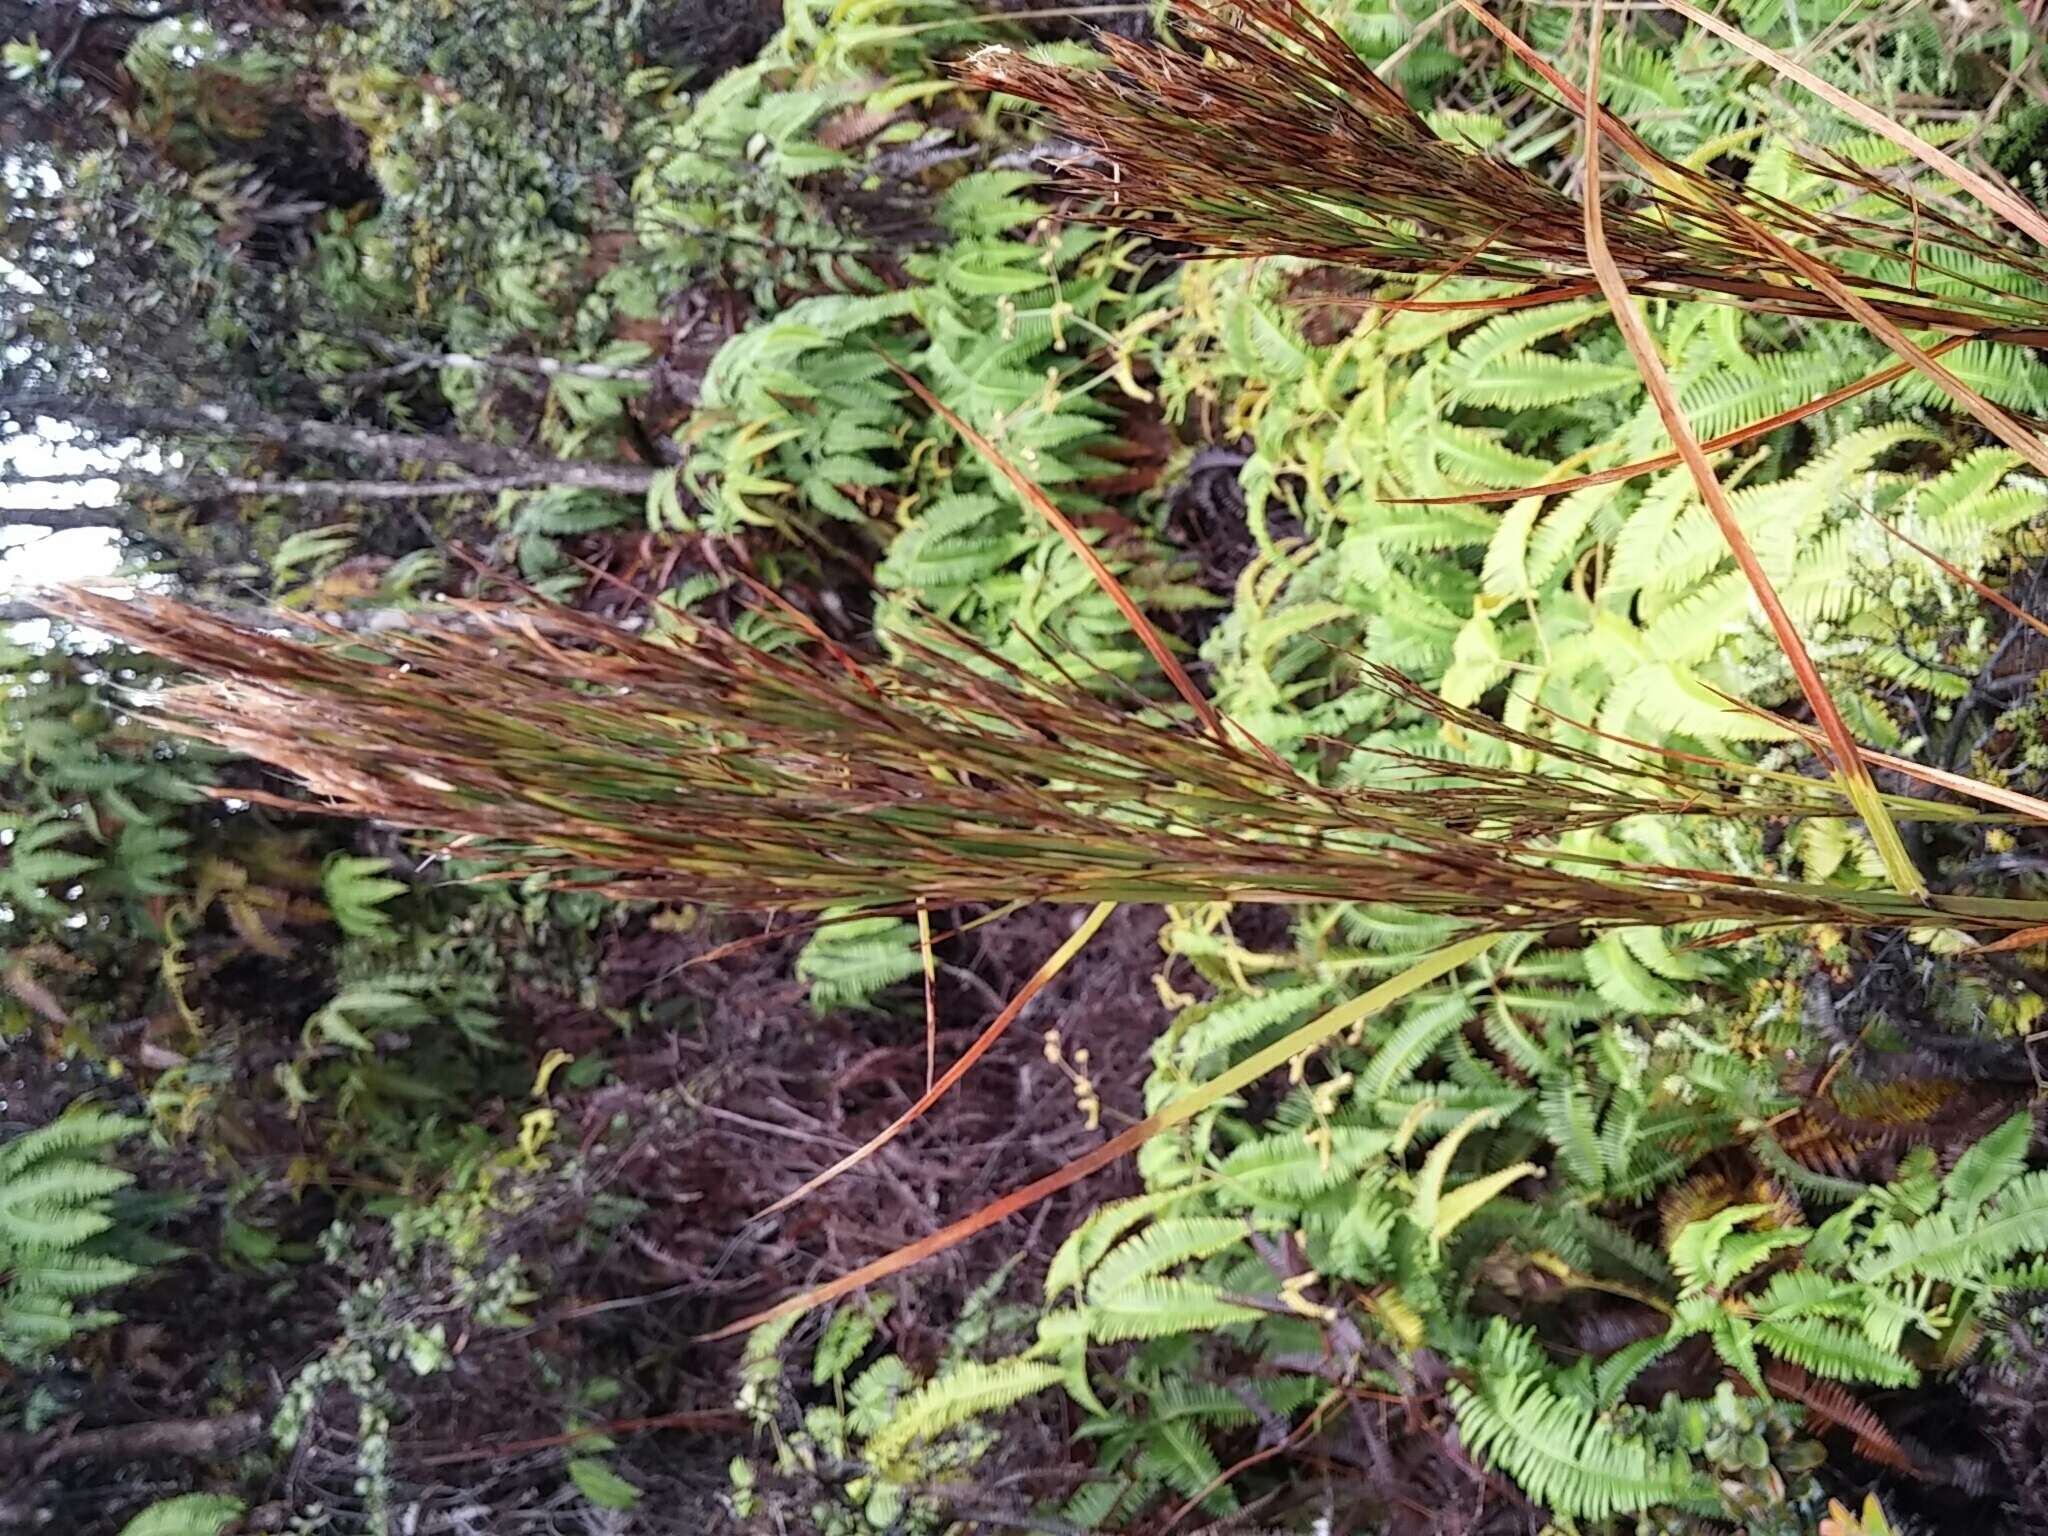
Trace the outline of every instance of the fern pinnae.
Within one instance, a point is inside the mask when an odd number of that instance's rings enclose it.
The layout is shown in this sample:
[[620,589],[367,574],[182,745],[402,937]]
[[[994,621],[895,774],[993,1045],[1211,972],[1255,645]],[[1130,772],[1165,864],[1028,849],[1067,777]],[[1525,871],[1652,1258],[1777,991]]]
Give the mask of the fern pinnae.
[[1555,1073],[1543,1087],[1538,1101],[1545,1132],[1557,1148],[1564,1166],[1581,1186],[1592,1192],[1599,1192],[1605,1184],[1606,1164],[1597,1124],[1597,1109],[1574,1081],[1570,1070]]
[[1331,995],[1326,982],[1312,982],[1251,993],[1245,993],[1195,1005],[1176,1020],[1177,1052],[1192,1069],[1207,1057],[1255,1041],[1271,1031],[1302,1022]]
[[922,971],[922,958],[916,928],[904,919],[884,916],[860,917],[845,909],[833,909],[824,914],[829,920],[814,932],[798,955],[794,974],[806,984],[812,1008],[821,1015],[837,1008],[871,1009],[885,989],[913,978]]
[[863,1446],[866,1457],[877,1465],[888,1466],[919,1441],[927,1441],[955,1427],[1005,1408],[1029,1395],[1059,1383],[1062,1373],[1059,1367],[1012,1358],[991,1363],[965,1362],[934,1378],[904,1400],[888,1423]]
[[1093,1210],[1056,1249],[1047,1270],[1044,1292],[1047,1301],[1055,1300],[1064,1290],[1080,1287],[1086,1276],[1121,1237],[1159,1213],[1169,1210],[1195,1195],[1194,1189],[1166,1189],[1108,1202]]
[[1132,1282],[1102,1302],[1091,1301],[1085,1312],[1089,1335],[1103,1342],[1159,1338],[1178,1333],[1206,1332],[1257,1322],[1266,1315],[1262,1310],[1232,1298],[1217,1287],[1201,1281],[1175,1277],[1154,1277]]
[[1683,1342],[1666,1332],[1637,1340],[1595,1362],[1593,1374],[1595,1407],[1604,1411],[1618,1406],[1629,1388],[1641,1374]]
[[1162,1425],[1141,1454],[1141,1463],[1158,1474],[1163,1483],[1187,1499],[1203,1494],[1205,1506],[1220,1512],[1235,1507],[1235,1498],[1226,1487],[1221,1486],[1222,1467],[1213,1450],[1195,1427],[1183,1421],[1170,1421]]
[[1920,1371],[1891,1349],[1873,1341],[1857,1328],[1822,1318],[1795,1317],[1761,1318],[1756,1324],[1757,1341],[1778,1356],[1818,1376],[1847,1383],[1864,1383],[1886,1387],[1907,1387],[1919,1384]]
[[1544,1042],[1539,1042],[1527,1026],[1515,1001],[1504,997],[1497,996],[1489,1000],[1481,1017],[1481,1028],[1488,1041],[1514,1069],[1530,1077],[1541,1077],[1564,1066]]
[[1700,437],[1713,438],[1751,422],[1765,420],[1845,385],[1857,376],[1853,358],[1832,358],[1824,351],[1804,348],[1794,351],[1749,356],[1741,365],[1711,368],[1690,381],[1681,395]]
[[1375,1100],[1412,1075],[1443,1038],[1469,1021],[1473,1006],[1462,991],[1449,994],[1423,994],[1413,1000],[1400,1024],[1387,1036],[1358,1074],[1357,1095],[1368,1101]]
[[1088,1275],[1087,1292],[1090,1304],[1107,1302],[1135,1281],[1153,1278],[1179,1265],[1201,1259],[1242,1244],[1253,1227],[1240,1218],[1178,1216],[1157,1220],[1112,1248]]
[[1450,377],[1454,391],[1476,380],[1500,362],[1530,355],[1535,344],[1607,317],[1606,306],[1602,302],[1582,300],[1543,306],[1492,316],[1470,330],[1458,343],[1452,354]]
[[1235,1190],[1255,1199],[1305,1199],[1355,1177],[1386,1150],[1392,1141],[1391,1132],[1369,1127],[1341,1124],[1330,1127],[1326,1138],[1311,1139],[1307,1133],[1267,1135],[1234,1150],[1217,1167],[1222,1189]]
[[[1531,1363],[1520,1367],[1482,1368],[1471,1382],[1455,1381],[1449,1387],[1462,1441],[1475,1457],[1503,1468],[1533,1498],[1561,1514],[1596,1519],[1662,1504],[1698,1511],[1719,1508],[1711,1486],[1682,1457],[1615,1433],[1588,1408],[1562,1393]],[[1495,1344],[1509,1325],[1497,1321],[1487,1341]]]
[[119,1536],[218,1536],[243,1514],[246,1506],[240,1498],[210,1493],[187,1493],[155,1501],[122,1526]]
[[1560,1215],[1578,1234],[1593,1253],[1607,1260],[1607,1267],[1627,1270],[1659,1287],[1672,1287],[1677,1281],[1667,1259],[1657,1248],[1633,1236],[1621,1226],[1588,1207],[1575,1202],[1563,1205]]
[[1988,1271],[2021,1251],[2048,1249],[2048,1171],[2036,1171],[2012,1179],[1982,1213],[1965,1221],[1957,1210],[1940,1209],[1914,1222],[1893,1225],[1853,1267],[1858,1278],[1871,1282],[1922,1276],[1956,1284],[1981,1283]]
[[2024,1170],[2035,1127],[2032,1110],[2017,1112],[1961,1153],[1942,1183],[1945,1201],[1961,1217],[1968,1217],[1996,1195]]
[[[1236,1425],[1252,1422],[1257,1416],[1251,1403],[1225,1387],[1207,1382],[1168,1378],[1153,1392],[1149,1406],[1153,1414],[1162,1419],[1186,1418],[1215,1424]],[[1256,1384],[1258,1389],[1297,1383],[1277,1382]],[[1269,1390],[1267,1406],[1275,1406],[1270,1400],[1272,1394]]]
[[1660,553],[1682,514],[1696,502],[1697,493],[1687,476],[1666,474],[1658,477],[1636,503],[1614,538],[1606,575],[1609,589],[1618,593],[1638,591],[1655,583],[1661,571]]
[[40,1163],[66,1159],[103,1149],[142,1130],[142,1123],[131,1118],[89,1108],[66,1114],[0,1146],[0,1177],[23,1172]]
[[1475,405],[1525,411],[1556,405],[1576,403],[1599,395],[1615,393],[1640,387],[1640,378],[1630,365],[1532,352],[1493,361],[1456,391],[1459,399]]
[[137,1122],[91,1108],[61,1117],[0,1147],[0,1361],[29,1362],[79,1332],[114,1320],[106,1311],[78,1312],[75,1300],[135,1278],[138,1267],[102,1252],[95,1241],[115,1226],[114,1194],[132,1184],[134,1175],[103,1160],[111,1146],[141,1128]]

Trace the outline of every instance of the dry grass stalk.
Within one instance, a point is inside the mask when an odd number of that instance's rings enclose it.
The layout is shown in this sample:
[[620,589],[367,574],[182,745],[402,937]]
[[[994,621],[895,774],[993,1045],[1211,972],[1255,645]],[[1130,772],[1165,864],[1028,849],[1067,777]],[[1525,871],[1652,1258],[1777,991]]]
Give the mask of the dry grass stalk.
[[1855,741],[1825,685],[1800,634],[1740,524],[1726,492],[1690,424],[1673,383],[1615,259],[1606,233],[1601,188],[1602,111],[1596,108],[1604,0],[1593,0],[1589,79],[1583,107],[1587,193],[1583,208],[1587,254],[1626,346],[1689,473],[1764,614],[1825,737],[1841,783],[1872,836],[1890,879],[1902,894],[1919,898],[1928,890],[1880,797]]
[[[1330,790],[1206,736],[1069,688],[1044,685],[983,652],[978,673],[932,648],[912,668],[844,665],[828,655],[763,652],[709,627],[675,648],[636,639],[575,611],[466,605],[379,640],[374,659],[350,636],[322,644],[251,630],[174,601],[70,593],[56,606],[81,621],[190,668],[203,680],[150,701],[166,724],[293,773],[337,813],[466,835],[529,867],[633,897],[805,912],[850,904],[913,912],[917,903],[1372,899],[1503,929],[1688,923],[1960,926],[2005,932],[2048,921],[2048,905],[1840,890],[1720,871],[1628,865],[1567,851],[1564,839],[1637,816],[1740,817],[1842,815],[1845,804],[1826,784],[1646,759],[1632,770],[1428,701],[1451,723],[1538,754],[1534,771],[1384,757],[1371,784]],[[1904,801],[1915,815],[1953,820],[1962,809]]]
[[[1519,284],[1593,279],[1580,202],[1540,176],[1441,137],[1324,22],[1292,0],[1238,0],[1234,20],[1197,0],[1180,0],[1181,48],[1104,38],[1110,68],[1084,71],[1057,68],[999,48],[978,52],[962,71],[974,84],[1048,105],[1074,137],[1098,150],[1104,164],[1068,170],[1069,185],[1102,198],[1104,219],[1184,242],[1207,254],[1288,255],[1400,274],[1462,273]],[[1894,324],[2048,346],[2048,313],[1979,282],[1966,298],[1925,289],[1916,274],[1941,268],[1945,253],[2048,279],[2040,261],[1924,206],[1917,209],[1917,260],[1898,263],[1895,278],[1857,270],[1896,259],[1896,232],[1874,220],[1814,212],[1664,161],[1612,118],[1607,131],[1644,162],[1654,186],[1631,205],[1607,211],[1607,243],[1631,288],[1829,319],[1857,318],[1783,247],[1833,253],[1829,273]],[[1862,195],[1900,203],[1893,188],[1852,166],[1809,164]],[[1521,40],[1475,5],[1467,6],[1506,39]],[[1568,104],[1577,93],[1546,69]]]

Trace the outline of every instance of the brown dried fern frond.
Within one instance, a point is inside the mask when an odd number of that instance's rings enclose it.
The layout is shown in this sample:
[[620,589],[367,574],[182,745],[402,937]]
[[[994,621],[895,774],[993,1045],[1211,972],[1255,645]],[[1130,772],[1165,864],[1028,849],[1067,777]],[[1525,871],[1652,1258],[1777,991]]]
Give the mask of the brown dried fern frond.
[[1679,1183],[1667,1187],[1656,1199],[1660,1234],[1667,1251],[1683,1227],[1708,1218],[1734,1204],[1755,1204],[1770,1207],[1755,1224],[1765,1229],[1804,1226],[1804,1214],[1795,1194],[1754,1167],[1746,1166],[1736,1170],[1723,1166],[1699,1169]]
[[1803,1167],[1826,1176],[1864,1180],[1887,1177],[1903,1153],[1912,1147],[1931,1147],[1950,1158],[1972,1144],[2026,1101],[2021,1085],[1932,1076],[1869,1081],[1845,1074],[1805,1097],[1805,1101],[1773,1128],[1780,1149]]
[[1805,1407],[1816,1428],[1847,1430],[1852,1436],[1855,1453],[1876,1464],[1909,1474],[1916,1470],[1906,1451],[1871,1407],[1841,1385],[1815,1377],[1801,1367],[1787,1361],[1771,1360],[1765,1366],[1765,1380],[1773,1395]]

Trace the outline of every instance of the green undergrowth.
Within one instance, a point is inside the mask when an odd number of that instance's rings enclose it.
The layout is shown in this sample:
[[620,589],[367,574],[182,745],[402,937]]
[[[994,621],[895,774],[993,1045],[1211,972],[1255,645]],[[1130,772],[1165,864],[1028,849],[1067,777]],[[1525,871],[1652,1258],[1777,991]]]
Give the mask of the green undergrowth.
[[[547,111],[545,139],[528,143],[516,91],[460,89],[475,18],[397,7],[381,32],[351,37],[334,81],[369,139],[382,198],[373,220],[334,218],[311,273],[325,311],[388,312],[409,299],[435,351],[538,352],[619,375],[529,381],[461,367],[440,370],[437,389],[467,428],[502,437],[537,415],[540,441],[564,458],[611,458],[623,433],[674,431],[645,502],[567,486],[506,493],[493,511],[523,576],[544,592],[567,595],[585,579],[568,561],[577,537],[612,530],[747,537],[785,583],[846,560],[873,571],[882,637],[938,617],[1036,670],[1055,647],[1105,679],[1142,679],[1149,664],[1073,553],[945,431],[922,424],[889,362],[911,367],[1089,525],[1110,568],[1159,615],[1207,603],[1159,539],[1159,509],[1095,492],[1123,475],[1127,417],[1151,398],[1131,370],[1172,307],[1172,273],[1135,243],[1060,220],[1029,191],[1039,178],[1001,114],[951,81],[945,61],[988,41],[1026,42],[1026,33],[956,0],[805,1],[757,59],[693,95],[658,65],[620,73],[568,68],[588,107]],[[652,393],[653,330],[678,293],[720,295],[752,318],[705,369],[685,420]],[[517,217],[482,251],[455,242],[466,202],[498,185]],[[338,321],[303,333],[313,371],[346,374],[374,361]],[[629,6],[589,8],[581,56],[604,58]],[[685,611],[719,594],[730,577],[702,573],[662,594]],[[347,526],[318,550],[307,576],[341,565],[357,544]],[[424,91],[381,58],[424,59],[443,88]],[[413,408],[395,387],[388,408]]]
[[[357,418],[651,471],[645,497],[555,484],[437,510],[396,542],[388,507],[248,505],[227,582],[318,611],[410,605],[460,583],[459,537],[549,597],[587,597],[594,563],[650,546],[665,627],[731,618],[749,572],[898,662],[939,622],[1017,668],[1161,709],[1159,668],[1077,554],[895,372],[914,375],[1057,501],[1225,713],[1315,785],[1361,788],[1534,757],[1414,708],[1374,668],[1609,762],[1649,744],[1772,773],[1812,766],[1794,732],[1730,701],[1796,714],[1800,692],[1688,475],[1672,467],[1556,496],[1454,501],[1636,462],[1668,447],[1636,368],[1597,298],[1491,314],[1364,304],[1502,298],[1476,279],[1385,284],[1288,260],[1195,261],[1094,223],[1043,175],[1070,148],[1040,116],[962,86],[951,64],[997,41],[1089,68],[1091,50],[966,0],[793,0],[760,56],[707,83],[647,48],[648,8],[617,0],[560,9],[384,0],[293,45],[216,64],[253,91],[303,77],[359,137],[363,198],[320,213],[274,311],[208,277],[210,343],[233,355],[255,335]],[[1733,935],[1706,923],[1515,937],[1144,1147],[1137,1192],[985,1279],[936,1344],[882,1292],[755,1336],[737,1370],[746,1441],[724,1476],[722,1512],[745,1530],[952,1533],[1022,1443],[1055,1475],[1004,1506],[1062,1530],[1163,1530],[1172,1513],[1334,1528],[1306,1489],[1334,1467],[1358,1530],[1479,1500],[1486,1468],[1571,1532],[1817,1531],[1832,1499],[1915,1462],[1884,1415],[2004,1361],[2007,1317],[2048,1284],[2048,1174],[2032,1169],[2031,970],[1949,963],[1948,936]],[[4,1038],[79,1064],[104,1099],[132,1086],[122,1028],[148,1043],[139,1127],[88,1107],[0,1148],[0,1348],[40,1363],[110,1327],[116,1296],[174,1253],[125,1213],[130,1160],[204,1148],[222,1263],[285,1292],[317,1264],[343,1299],[281,1381],[268,1457],[321,1451],[348,1465],[364,1530],[406,1529],[403,1427],[413,1394],[465,1383],[463,1349],[512,1348],[578,1300],[542,1255],[620,1244],[640,1210],[585,1197],[618,1120],[580,1142],[574,1111],[616,1083],[591,1034],[637,1043],[678,1023],[607,999],[605,941],[638,919],[605,899],[302,824],[211,755],[170,747],[126,712],[148,668],[104,651],[61,662],[8,656]],[[1911,376],[1719,454],[1738,517],[1861,740],[1954,771],[2037,789],[2048,740],[2007,623],[1882,526],[2001,586],[2048,555],[2048,485]],[[1443,945],[1455,928],[1360,894],[1272,915],[1218,905],[1165,913],[1145,1108],[1155,1111]],[[2029,25],[1999,5],[1965,38],[1931,6],[1744,0],[1733,20],[2038,194],[2044,156]],[[1667,17],[1627,12],[1602,59],[1609,105],[1665,152],[1800,206],[1841,195],[1801,154],[1899,174],[1908,160]],[[1361,0],[1319,7],[1449,135],[1567,181],[1577,124],[1459,17]],[[1643,307],[1695,430],[1711,438],[1854,383],[1890,356],[1854,329],[1656,298]],[[1568,854],[1875,890],[1886,876],[1861,825],[1637,818],[1566,837]],[[522,1353],[553,1444],[535,1476],[569,1531],[663,1530],[629,1446],[599,1431],[620,1381],[537,1345]],[[921,1046],[919,929],[907,916],[840,913],[791,962],[815,1015],[881,1014]],[[2048,369],[2032,351],[1972,344],[1946,360],[1971,385],[2028,419],[2048,414]],[[1959,887],[2027,834],[1915,830],[1926,874]],[[1207,542],[1183,514],[1198,453],[1243,454]],[[213,274],[235,209],[225,194],[175,221],[194,273]],[[1516,12],[1567,75],[1584,76],[1582,12]],[[138,1530],[219,1532],[243,1505],[204,1493]],[[453,364],[362,382],[412,354],[542,359],[582,373]],[[143,55],[140,90],[195,111],[169,56]],[[750,611],[735,622],[765,647],[803,647],[799,623]],[[1916,271],[1930,291],[1973,292],[1982,271]],[[725,317],[699,356],[674,336],[703,312]],[[694,1355],[666,1336],[620,1373]],[[1956,190],[1915,171],[1917,195],[1946,208]]]
[[[1224,1469],[1287,1425],[1308,1442],[1357,1389],[1396,1403],[1387,1436],[1446,1434],[1577,1530],[1816,1529],[1833,1487],[1817,1469],[1906,1453],[1836,1436],[1866,1393],[1916,1388],[1973,1356],[2008,1298],[2038,1284],[2048,1225],[2025,1112],[1944,1131],[1940,1109],[1982,1089],[1917,1065],[1814,1085],[1826,1060],[1812,998],[1857,962],[1838,934],[1705,948],[1709,927],[1517,939],[1304,1060],[1279,1096],[1230,1101],[1142,1150],[1143,1196],[1102,1207],[1054,1257],[1032,1347],[941,1368],[897,1409],[834,1422],[885,1489],[928,1483],[963,1427],[1058,1375],[1096,1474],[1048,1515],[1111,1530],[1184,1503],[1223,1517],[1272,1481]],[[1618,759],[1629,740],[1782,768],[1799,759],[1788,730],[1730,703],[1794,707],[1798,689],[1683,468],[1553,497],[1418,507],[1401,499],[1518,487],[1640,460],[1668,447],[1638,375],[1598,298],[1500,314],[1384,312],[1350,301],[1375,289],[1284,260],[1184,265],[1147,340],[1141,384],[1182,432],[1242,441],[1249,560],[1199,654],[1210,696],[1315,782],[1368,786],[1414,769],[1384,754],[1507,762],[1517,750],[1456,732],[1376,687],[1367,668],[1385,665],[1528,732]],[[1908,377],[1722,455],[1738,516],[1860,737],[1895,753],[1933,755],[1954,742],[2004,627],[1879,519],[1968,572],[1997,577],[2039,557],[2048,486]],[[1299,910],[1281,947],[1239,944],[1225,908],[1176,912],[1165,929],[1166,971],[1203,984],[1154,1049],[1153,1110],[1445,941],[1449,927],[1365,901]],[[1844,132],[1753,73],[1731,86],[1719,45],[1645,28],[1610,43],[1608,100],[1663,148],[1797,204],[1822,193],[1786,136],[1884,172],[1905,158],[1884,140]],[[1891,361],[1881,344],[1853,330],[1660,300],[1647,315],[1696,431],[1711,438],[1855,382]],[[1884,874],[1860,826],[1822,822],[1783,842],[1755,828],[1642,820],[1577,837],[1578,852],[1870,887]],[[905,924],[817,943],[813,985],[835,1001],[915,977]],[[1557,156],[1570,117],[1524,103],[1511,113],[1440,112],[1437,128],[1538,166]],[[1922,1004],[1963,1032],[2010,1042],[2037,1010],[2027,990],[1990,974]],[[2023,413],[2041,409],[2048,371],[2023,349],[1969,346],[1951,360],[1975,388]],[[1967,93],[1970,64],[1916,24],[1892,40],[1891,89]],[[1365,7],[1338,18],[1368,58],[1388,56],[1408,35]],[[1427,41],[1404,52],[1403,81],[1424,99],[1457,62]],[[938,507],[899,533],[882,575],[925,557]],[[1831,21],[1764,5],[1745,18],[1759,37]],[[1456,276],[1427,291],[1439,303],[1505,291]],[[1911,1053],[1874,1012],[1847,1022],[1884,1048]],[[1380,1489],[1379,1519],[1428,1492],[1421,1481]],[[1569,57],[1567,13],[1550,13],[1531,32]],[[1868,92],[1853,60],[1822,54],[1837,79]],[[1969,138],[1969,120],[1922,125],[1937,142]],[[973,417],[950,373],[931,369],[942,396]]]

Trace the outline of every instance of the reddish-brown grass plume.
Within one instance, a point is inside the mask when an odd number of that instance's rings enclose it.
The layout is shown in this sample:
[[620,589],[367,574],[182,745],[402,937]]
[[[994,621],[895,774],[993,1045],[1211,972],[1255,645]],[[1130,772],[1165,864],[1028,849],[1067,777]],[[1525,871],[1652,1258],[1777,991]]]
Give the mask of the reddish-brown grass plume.
[[[1826,785],[1789,776],[1755,778],[1650,756],[1625,767],[1448,707],[1388,673],[1377,682],[1465,731],[1487,733],[1535,758],[1527,771],[1382,754],[1356,787],[1325,789],[1217,739],[1065,685],[1045,684],[981,652],[977,672],[953,657],[971,641],[910,650],[916,665],[848,667],[826,650],[765,652],[707,625],[676,645],[656,644],[569,609],[447,604],[363,651],[359,636],[312,641],[246,627],[168,599],[73,593],[56,605],[81,621],[191,669],[200,680],[148,701],[163,723],[287,770],[336,813],[464,835],[524,867],[634,897],[813,913],[844,904],[914,913],[917,903],[1372,899],[1503,928],[1701,923],[1937,924],[2007,931],[2048,922],[2048,906],[1943,896],[1932,903],[1711,870],[1632,865],[1562,851],[1565,834],[1643,815],[1701,818],[1843,815],[1844,800]],[[1948,820],[1972,814],[1958,807],[1901,800],[1894,813]]]
[[[1545,286],[1594,280],[1580,201],[1537,174],[1441,137],[1327,25],[1294,0],[1240,0],[1227,16],[1196,0],[1175,7],[1181,47],[1105,38],[1107,69],[1066,70],[1002,49],[982,50],[962,70],[974,84],[1047,105],[1069,133],[1100,155],[1065,172],[1066,183],[1099,199],[1102,220],[1154,232],[1209,254],[1290,255],[1395,274],[1430,275],[1456,268],[1470,275]],[[1868,220],[1819,213],[1667,162],[1610,116],[1604,130],[1644,166],[1651,183],[1635,201],[1607,213],[1606,242],[1632,288],[1833,319],[1857,319],[1837,293],[1816,288],[1804,258],[1822,252],[1831,277],[1893,324],[2048,345],[2048,312],[1983,288],[1963,297],[1853,271],[1856,261],[1895,254],[1894,233]],[[1929,208],[1919,208],[1918,243],[1930,263],[1946,250],[2047,279],[2041,260]],[[1474,0],[1465,6],[1519,52],[1569,105],[1582,106],[1576,88]],[[1862,195],[1899,200],[1897,191],[1844,165],[1813,164]]]

